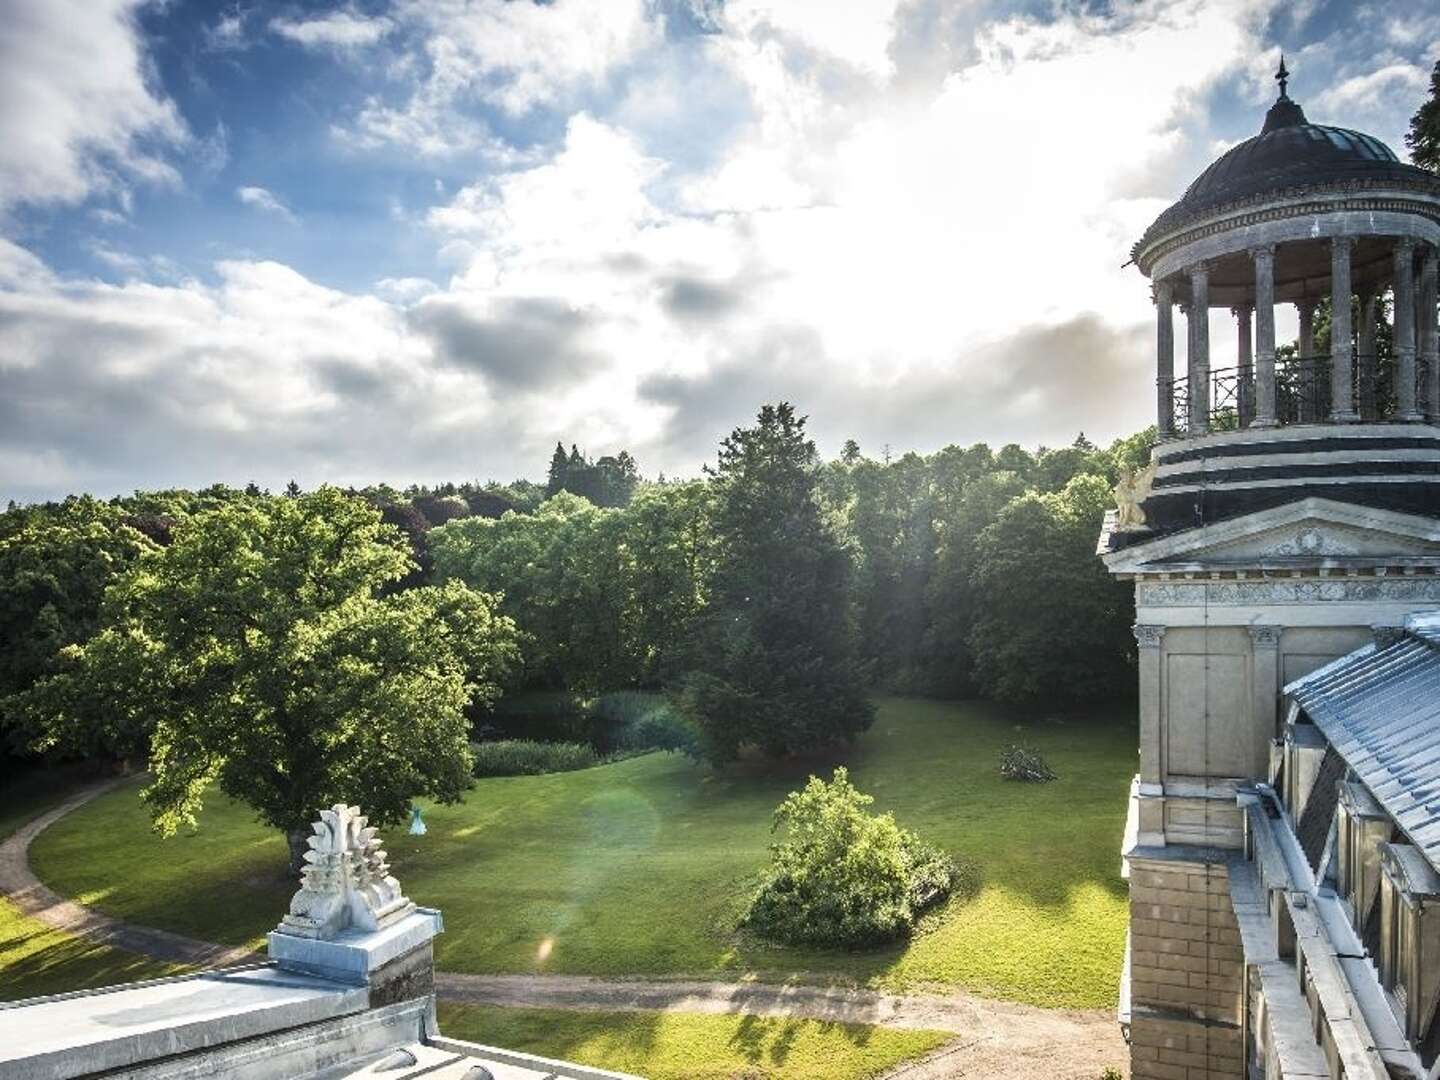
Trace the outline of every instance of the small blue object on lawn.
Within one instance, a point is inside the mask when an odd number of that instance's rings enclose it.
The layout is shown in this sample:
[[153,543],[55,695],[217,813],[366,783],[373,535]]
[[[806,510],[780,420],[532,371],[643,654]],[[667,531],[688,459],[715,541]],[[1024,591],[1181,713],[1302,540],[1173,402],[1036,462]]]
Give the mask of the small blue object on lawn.
[[411,820],[408,831],[412,835],[425,835],[428,830],[422,818],[421,808],[417,805],[412,805],[411,812]]

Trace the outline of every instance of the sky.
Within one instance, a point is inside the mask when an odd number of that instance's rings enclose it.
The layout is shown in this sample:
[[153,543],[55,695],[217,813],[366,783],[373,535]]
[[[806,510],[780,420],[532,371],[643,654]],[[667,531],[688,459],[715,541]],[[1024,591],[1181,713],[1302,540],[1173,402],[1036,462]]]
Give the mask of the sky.
[[[1146,281],[1125,261],[1142,230],[1219,152],[1259,131],[1282,49],[1308,118],[1371,132],[1404,156],[1403,134],[1440,52],[1440,9],[1423,0],[1368,4],[1315,0],[1050,0],[224,0],[7,0],[0,26],[0,500],[255,481],[268,487],[541,477],[557,439],[597,455],[629,449],[646,475],[695,475],[725,434],[769,401],[794,401],[827,456],[853,437],[869,455],[976,442],[1064,445],[1081,432],[1105,442],[1153,422],[1153,314]],[[1236,335],[1218,310],[1210,332],[1219,366]]]

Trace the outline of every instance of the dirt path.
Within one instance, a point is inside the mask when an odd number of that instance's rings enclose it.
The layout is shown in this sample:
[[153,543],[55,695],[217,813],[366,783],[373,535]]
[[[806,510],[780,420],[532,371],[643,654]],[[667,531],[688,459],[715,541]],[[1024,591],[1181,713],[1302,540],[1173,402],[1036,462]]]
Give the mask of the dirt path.
[[[1121,1067],[1128,1057],[1113,1014],[1107,1010],[1052,1010],[955,993],[946,995],[898,995],[840,987],[686,981],[650,981],[558,975],[482,975],[436,972],[436,991],[443,1000],[512,1007],[678,1012],[792,1018],[953,1032],[961,1037],[925,1059],[903,1066],[887,1075],[894,1080],[939,1080],[943,1078],[1004,1077],[1008,1080],[1098,1080],[1106,1066]],[[45,828],[120,783],[114,780],[81,791],[0,842],[0,890],[25,914],[56,928],[129,951],[173,962],[209,968],[256,961],[256,954],[118,920],[58,896],[35,876],[28,863],[28,847]]]
[[1004,1077],[1008,1080],[1098,1080],[1106,1066],[1121,1068],[1128,1056],[1113,1013],[1099,1010],[1053,1010],[959,994],[902,996],[858,989],[748,983],[631,980],[559,975],[478,975],[436,972],[436,989],[443,1000],[495,1005],[590,1010],[636,1010],[794,1018],[953,1032],[962,1037],[938,1052],[888,1074],[896,1080],[937,1080],[948,1077]]
[[121,783],[117,780],[92,786],[78,793],[27,824],[0,843],[0,889],[22,913],[52,927],[122,949],[165,961],[204,967],[215,967],[254,962],[258,957],[247,950],[232,948],[118,920],[66,899],[53,892],[34,875],[28,863],[28,848],[36,836],[67,814]]

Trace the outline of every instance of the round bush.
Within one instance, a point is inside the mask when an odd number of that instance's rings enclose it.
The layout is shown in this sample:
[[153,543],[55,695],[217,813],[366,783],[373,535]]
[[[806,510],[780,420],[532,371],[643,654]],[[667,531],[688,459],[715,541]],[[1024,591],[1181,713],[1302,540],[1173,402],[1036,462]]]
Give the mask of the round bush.
[[864,810],[874,799],[859,792],[849,781],[847,770],[841,767],[829,783],[812,776],[802,791],[790,793],[775,812],[774,827],[787,829],[784,840],[772,846],[772,860],[742,922],[760,935],[785,944],[856,947],[880,944],[907,935],[925,910],[948,897],[959,871],[950,857],[897,825],[890,814],[874,815]]

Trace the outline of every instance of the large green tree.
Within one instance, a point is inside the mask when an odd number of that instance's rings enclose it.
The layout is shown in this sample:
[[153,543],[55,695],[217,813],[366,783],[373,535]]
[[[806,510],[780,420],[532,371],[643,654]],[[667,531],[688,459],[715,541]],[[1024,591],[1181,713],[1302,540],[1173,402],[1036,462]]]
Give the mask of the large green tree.
[[96,722],[114,727],[100,736],[146,735],[152,780],[142,793],[162,834],[193,824],[211,784],[254,807],[262,821],[286,832],[296,862],[318,809],[339,802],[358,803],[378,824],[397,823],[417,796],[456,801],[471,782],[465,706],[495,698],[502,675],[517,658],[516,629],[489,597],[457,583],[379,595],[412,567],[404,537],[363,500],[324,487],[310,494],[249,500],[206,511],[178,524],[169,548],[149,551],[106,592],[104,628],[86,644],[65,649],[66,666],[21,697],[30,720],[43,731],[40,747],[94,742]]
[[1133,593],[1130,584],[1113,580],[1094,552],[1104,512],[1114,504],[1107,479],[1089,472],[1075,477],[1058,493],[1029,492],[1009,502],[975,540],[970,592],[973,607],[968,642],[980,687],[989,697],[1023,703],[1100,700],[1133,692]]
[[754,747],[770,756],[781,756],[853,737],[868,727],[873,718],[850,615],[850,558],[821,509],[817,494],[820,476],[815,447],[791,404],[763,406],[753,427],[735,429],[722,443],[717,464],[709,473],[715,501],[716,565],[697,668],[676,700],[701,732],[706,755],[717,762],[734,759],[744,747]]
[[1412,117],[1405,141],[1415,165],[1440,173],[1440,60],[1437,60],[1431,74],[1429,95]]
[[[4,709],[4,699],[26,690],[55,671],[63,648],[87,641],[98,629],[103,595],[113,578],[155,545],[125,521],[122,511],[89,498],[76,498],[54,507],[25,511],[12,511],[0,532],[0,721],[13,710]],[[33,741],[38,734],[15,712],[8,725],[10,742],[18,748]]]

